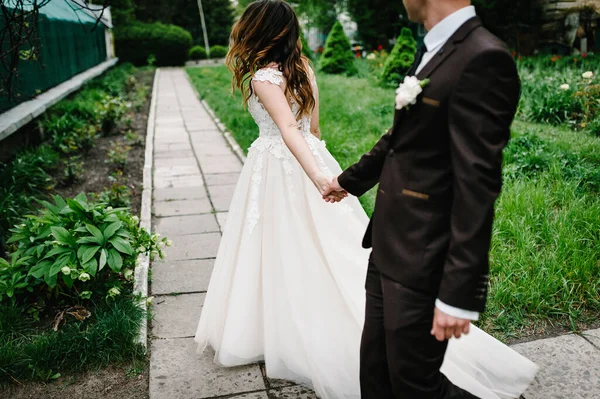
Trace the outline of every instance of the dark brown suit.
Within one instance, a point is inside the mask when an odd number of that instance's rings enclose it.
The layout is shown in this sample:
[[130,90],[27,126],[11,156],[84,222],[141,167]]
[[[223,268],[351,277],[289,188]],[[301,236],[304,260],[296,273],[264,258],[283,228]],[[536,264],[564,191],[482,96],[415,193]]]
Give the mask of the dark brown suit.
[[447,346],[430,336],[435,298],[457,308],[482,312],[486,302],[489,264],[488,259],[495,202],[501,190],[502,151],[509,139],[511,125],[519,99],[519,79],[513,58],[503,43],[484,28],[477,17],[466,22],[416,77],[431,80],[416,103],[407,110],[396,111],[393,127],[371,150],[339,177],[339,184],[353,195],[360,196],[379,183],[374,214],[364,239],[363,246],[373,248],[367,283],[367,313],[361,358],[361,380],[364,398],[425,398],[469,397],[448,382],[439,370]]

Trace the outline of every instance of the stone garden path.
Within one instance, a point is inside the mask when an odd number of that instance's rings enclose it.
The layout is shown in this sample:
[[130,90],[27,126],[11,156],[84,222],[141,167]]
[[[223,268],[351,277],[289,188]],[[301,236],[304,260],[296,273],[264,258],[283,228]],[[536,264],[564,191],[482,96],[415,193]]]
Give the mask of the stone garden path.
[[[233,152],[217,126],[199,100],[182,69],[163,69],[158,76],[154,156],[153,229],[173,240],[173,246],[168,248],[166,261],[156,262],[151,266],[151,295],[155,296],[153,309],[155,313],[150,338],[151,361],[150,366],[150,399],[248,398],[253,399],[301,398],[316,398],[313,394],[300,387],[267,379],[261,365],[230,369],[217,368],[212,362],[212,353],[196,354],[196,346],[193,339],[234,187],[242,167],[241,161]],[[517,345],[516,349],[538,363],[542,368],[536,383],[526,395],[525,399],[552,399],[600,398],[600,330],[587,332],[582,336],[570,335]]]

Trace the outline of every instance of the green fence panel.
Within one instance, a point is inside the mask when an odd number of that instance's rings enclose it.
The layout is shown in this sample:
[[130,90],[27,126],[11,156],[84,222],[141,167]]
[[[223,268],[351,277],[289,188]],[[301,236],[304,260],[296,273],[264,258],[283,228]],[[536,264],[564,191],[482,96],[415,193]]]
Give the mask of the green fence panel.
[[[82,10],[77,10],[74,5],[66,0],[52,0],[41,9],[37,27],[39,34],[40,56],[38,61],[20,61],[17,69],[18,73],[13,86],[15,97],[12,101],[8,100],[5,92],[0,95],[0,113],[22,102],[30,99],[40,93],[68,80],[74,76],[99,64],[106,60],[105,27],[101,24],[96,24],[95,18]],[[2,43],[1,48],[7,48],[8,43]],[[0,26],[4,25],[4,21],[0,16]],[[0,70],[0,74],[6,73]]]

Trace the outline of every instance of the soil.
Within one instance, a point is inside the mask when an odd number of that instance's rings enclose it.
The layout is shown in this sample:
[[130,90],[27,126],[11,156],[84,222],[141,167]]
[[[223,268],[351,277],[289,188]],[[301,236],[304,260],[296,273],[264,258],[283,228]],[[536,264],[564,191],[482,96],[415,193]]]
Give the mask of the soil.
[[[65,375],[54,381],[46,383],[40,382],[23,382],[15,381],[14,385],[0,389],[0,399],[148,399],[149,393],[148,358],[145,363],[135,368],[131,365],[111,366],[105,369],[90,371],[73,375]],[[121,132],[128,130],[141,136],[141,143],[132,147],[127,156],[127,163],[118,182],[131,188],[131,212],[137,216],[140,211],[147,122],[149,113],[151,90],[149,90],[147,102],[142,109],[129,115],[131,122],[126,127],[120,126],[113,134],[98,138],[94,147],[82,157],[84,171],[76,183],[69,185],[57,184],[52,194],[60,194],[64,198],[73,197],[82,192],[89,194],[98,194],[110,188],[112,184],[110,177],[114,171],[112,166],[106,162],[109,149],[115,143],[122,145],[129,144]],[[146,69],[138,72],[136,76],[141,83],[151,87],[154,79],[154,71]],[[60,182],[63,175],[62,169],[55,174],[56,181]]]
[[147,368],[140,374],[134,375],[128,366],[114,367],[98,370],[72,376],[62,377],[50,383],[27,383],[20,386],[16,385],[0,392],[0,399],[120,399],[148,399],[149,372]]

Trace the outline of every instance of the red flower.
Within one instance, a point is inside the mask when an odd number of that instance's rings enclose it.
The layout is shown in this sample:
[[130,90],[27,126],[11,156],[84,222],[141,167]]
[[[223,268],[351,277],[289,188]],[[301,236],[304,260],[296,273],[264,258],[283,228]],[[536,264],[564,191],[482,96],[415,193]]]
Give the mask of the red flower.
[[377,48],[378,51],[382,51],[383,50],[383,46],[381,45],[380,44]]
[[512,51],[512,55],[514,58],[517,54],[516,51]]
[[551,60],[552,62],[556,62],[558,58],[556,57],[552,57]]
[[356,52],[356,58],[361,58],[361,53],[360,52]]
[[559,59],[561,59],[561,56],[559,55],[556,57]]
[[519,56],[519,60],[522,60],[523,58],[523,56]]
[[587,56],[587,53],[583,53],[580,55],[584,58],[587,58],[588,54]]

